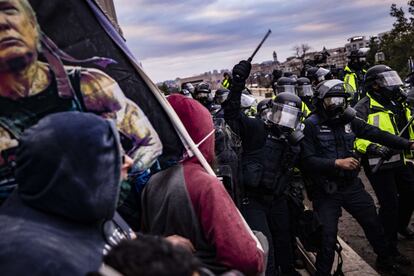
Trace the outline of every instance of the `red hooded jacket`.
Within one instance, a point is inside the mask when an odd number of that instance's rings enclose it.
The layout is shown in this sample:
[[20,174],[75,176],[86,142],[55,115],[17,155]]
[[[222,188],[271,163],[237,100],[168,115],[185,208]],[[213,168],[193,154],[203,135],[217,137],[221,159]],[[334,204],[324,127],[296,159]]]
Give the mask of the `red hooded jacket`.
[[[256,241],[221,182],[216,177],[209,175],[201,165],[196,157],[186,159],[178,165],[156,174],[150,180],[143,192],[142,202],[143,206],[143,228],[150,233],[166,236],[176,234],[188,238],[193,244],[196,250],[196,254],[206,267],[216,273],[222,273],[230,269],[235,269],[247,275],[257,275],[264,269],[264,259],[262,250],[257,247]],[[215,129],[209,111],[195,100],[179,95],[172,95],[168,99],[183,123],[196,145]],[[214,135],[210,135],[198,148],[210,164],[214,159]]]

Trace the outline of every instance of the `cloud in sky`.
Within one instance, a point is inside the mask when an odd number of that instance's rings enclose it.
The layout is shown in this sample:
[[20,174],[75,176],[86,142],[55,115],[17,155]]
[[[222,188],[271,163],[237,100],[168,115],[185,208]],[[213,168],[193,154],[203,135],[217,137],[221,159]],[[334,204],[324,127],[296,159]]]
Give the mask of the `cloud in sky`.
[[271,59],[273,50],[277,52],[281,61],[293,54],[292,46],[306,42],[315,50],[321,50],[323,46],[330,47],[344,46],[347,38],[356,35],[373,35],[391,29],[393,20],[389,15],[389,9],[392,2],[405,7],[406,0],[353,0],[343,1],[321,0],[248,0],[244,1],[234,0],[217,0],[213,1],[197,0],[114,0],[119,21],[130,48],[151,78],[155,81],[159,81],[194,75],[215,69],[231,68],[238,61],[249,56],[268,29],[272,29],[272,34],[254,60],[259,62]]

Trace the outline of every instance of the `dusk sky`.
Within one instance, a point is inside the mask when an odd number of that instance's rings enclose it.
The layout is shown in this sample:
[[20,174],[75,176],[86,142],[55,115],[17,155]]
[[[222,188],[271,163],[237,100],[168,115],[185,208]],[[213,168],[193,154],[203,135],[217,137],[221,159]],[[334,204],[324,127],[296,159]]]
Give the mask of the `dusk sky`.
[[328,48],[344,46],[349,37],[357,35],[374,35],[392,29],[393,19],[388,15],[392,3],[406,7],[407,0],[349,0],[345,1],[323,0],[223,0],[213,1],[193,0],[114,0],[119,21],[129,46],[149,76],[156,82],[194,75],[215,69],[229,69],[240,60],[248,58],[269,28],[273,31],[271,35],[252,62],[271,60],[274,49],[278,54],[279,62],[294,54],[293,46],[306,43],[319,52],[324,45]]

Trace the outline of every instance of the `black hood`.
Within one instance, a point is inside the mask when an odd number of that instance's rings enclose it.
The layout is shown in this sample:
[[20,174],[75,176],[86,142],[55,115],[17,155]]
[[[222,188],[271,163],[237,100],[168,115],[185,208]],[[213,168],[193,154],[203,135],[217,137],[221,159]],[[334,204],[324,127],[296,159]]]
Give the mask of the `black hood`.
[[118,133],[113,123],[90,113],[70,112],[64,112],[51,115],[43,119],[35,126],[25,131],[21,138],[17,156],[16,178],[18,182],[18,193],[22,201],[26,204],[47,213],[54,214],[73,221],[86,222],[93,222],[112,218],[115,212],[119,190],[121,158]]

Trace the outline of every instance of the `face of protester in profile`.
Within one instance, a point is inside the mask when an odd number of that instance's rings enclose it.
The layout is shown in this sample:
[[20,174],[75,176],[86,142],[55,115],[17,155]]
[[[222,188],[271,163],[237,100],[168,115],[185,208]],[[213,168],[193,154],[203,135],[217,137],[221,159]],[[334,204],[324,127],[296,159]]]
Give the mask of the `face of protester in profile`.
[[25,68],[37,58],[37,52],[39,40],[39,33],[37,28],[37,24],[33,16],[29,14],[27,10],[20,0],[0,0],[0,71],[17,71]]

